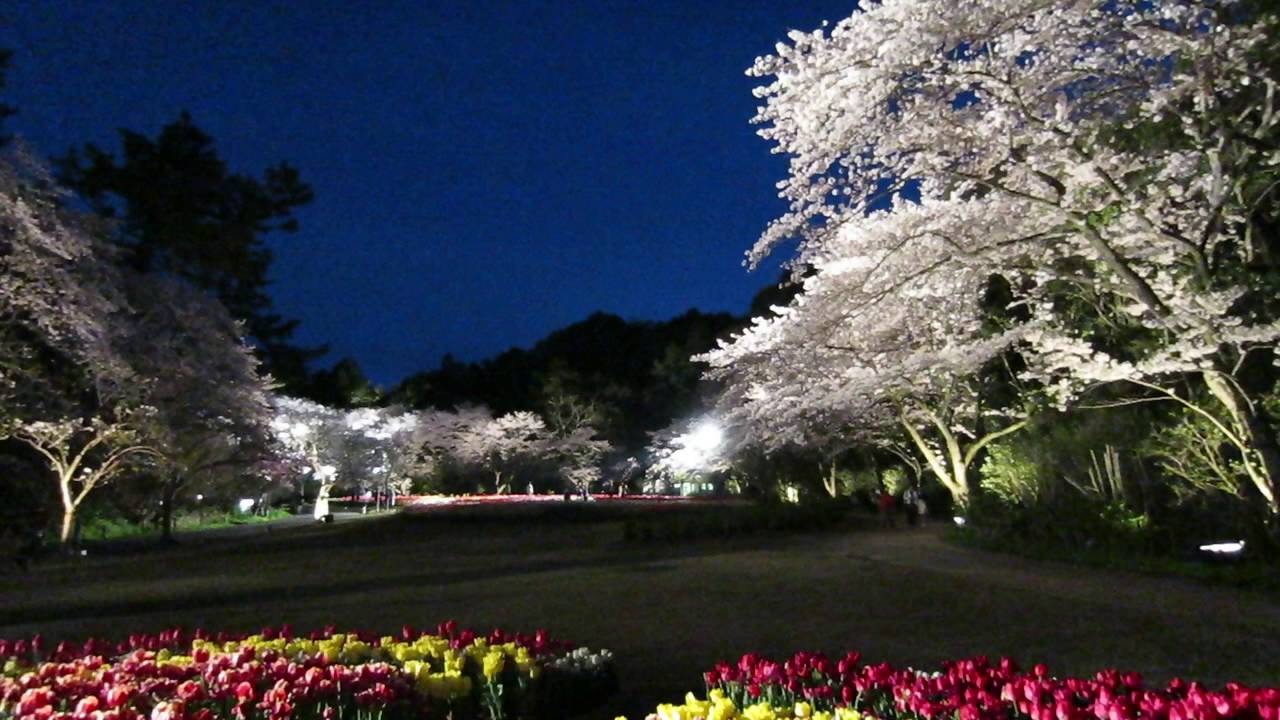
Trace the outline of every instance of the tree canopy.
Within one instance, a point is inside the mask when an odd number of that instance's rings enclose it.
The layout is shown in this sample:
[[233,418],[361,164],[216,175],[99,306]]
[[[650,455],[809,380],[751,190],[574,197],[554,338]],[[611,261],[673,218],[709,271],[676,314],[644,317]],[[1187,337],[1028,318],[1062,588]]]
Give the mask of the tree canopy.
[[170,273],[216,295],[234,317],[245,321],[247,332],[260,351],[268,370],[286,385],[299,386],[305,379],[305,362],[323,350],[297,348],[288,342],[298,323],[273,312],[267,289],[272,253],[264,240],[271,233],[294,233],[299,227],[294,211],[312,201],[313,193],[295,168],[284,162],[266,169],[261,179],[230,171],[210,138],[185,111],[177,120],[164,127],[154,139],[130,130],[120,130],[121,147],[118,156],[91,144],[71,152],[59,162],[63,182],[89,200],[99,214],[119,221],[114,235],[121,249],[121,262],[138,273]]

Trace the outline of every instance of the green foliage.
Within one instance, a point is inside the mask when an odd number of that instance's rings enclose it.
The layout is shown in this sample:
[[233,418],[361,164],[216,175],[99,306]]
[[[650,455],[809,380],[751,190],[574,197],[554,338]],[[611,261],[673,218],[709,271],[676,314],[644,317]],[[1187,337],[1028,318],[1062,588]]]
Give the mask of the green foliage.
[[[292,516],[288,510],[274,509],[262,514],[250,514],[231,511],[190,512],[175,517],[175,531],[195,531],[213,529],[266,522]],[[161,534],[161,528],[155,523],[131,521],[122,517],[105,515],[96,517],[86,517],[81,529],[81,539],[85,541],[115,540],[129,538],[154,537]]]
[[905,471],[898,467],[891,467],[884,470],[880,476],[880,481],[885,489],[891,494],[897,496],[901,495],[911,484],[911,480],[907,475]]
[[1012,441],[994,443],[988,447],[987,456],[980,470],[980,488],[1006,506],[1036,507],[1046,500],[1046,495],[1052,491],[1052,485],[1043,481],[1037,463],[1024,446]]
[[1178,407],[1166,421],[1155,425],[1143,446],[1143,450],[1156,461],[1167,479],[1175,500],[1179,504],[1196,502],[1208,495],[1219,494],[1241,500],[1246,499],[1249,482],[1238,455],[1207,417],[1184,407]]
[[1156,542],[1148,509],[1151,491],[1146,469],[1136,450],[1142,444],[1149,414],[1133,407],[1043,416],[1023,433],[992,444],[979,471],[981,491],[969,512],[972,521],[997,536],[1025,541],[1065,544],[1143,546]]
[[880,481],[879,475],[876,469],[871,467],[864,467],[860,468],[842,468],[837,471],[837,475],[841,496],[851,496],[862,493],[873,493],[878,489]]

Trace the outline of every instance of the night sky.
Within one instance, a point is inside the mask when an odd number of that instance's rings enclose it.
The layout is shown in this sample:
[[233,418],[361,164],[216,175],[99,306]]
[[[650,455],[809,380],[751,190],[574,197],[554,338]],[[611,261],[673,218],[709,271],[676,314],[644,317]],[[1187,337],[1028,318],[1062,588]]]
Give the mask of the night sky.
[[259,0],[39,0],[0,12],[0,46],[15,50],[4,99],[20,111],[6,126],[48,157],[88,141],[117,152],[119,127],[154,135],[186,108],[235,171],[255,174],[276,161],[290,161],[315,190],[316,200],[300,212],[301,232],[274,238],[273,296],[279,312],[303,320],[296,341],[332,346],[325,365],[342,356],[354,356],[375,381],[388,385],[415,371],[435,367],[446,351],[468,361],[532,342],[599,309],[631,319],[666,319],[692,308],[742,313],[755,291],[777,279],[776,265],[749,274],[741,265],[744,252],[782,207],[774,188],[786,169],[748,122],[757,104],[744,70],[792,29],[808,30],[851,14],[854,0],[738,0],[526,2],[487,0],[380,2],[263,2]]

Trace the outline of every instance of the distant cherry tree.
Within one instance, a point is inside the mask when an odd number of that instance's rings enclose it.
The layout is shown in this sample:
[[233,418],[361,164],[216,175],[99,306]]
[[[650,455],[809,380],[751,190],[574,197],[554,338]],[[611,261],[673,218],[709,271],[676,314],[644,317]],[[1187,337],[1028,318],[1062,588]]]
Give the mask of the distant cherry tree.
[[545,459],[550,451],[549,435],[546,425],[537,414],[526,411],[518,411],[470,424],[456,436],[455,453],[463,462],[485,468],[494,475],[494,493],[508,493],[521,468]]
[[269,426],[279,452],[290,461],[297,478],[300,500],[306,497],[306,477],[312,477],[318,485],[317,500],[327,499],[332,488],[338,479],[337,472],[341,456],[341,437],[347,430],[340,411],[305,399],[276,395],[271,398],[272,414]]
[[419,419],[417,414],[396,408],[359,408],[345,413],[343,420],[347,432],[343,437],[343,466],[350,468],[349,474],[362,485],[372,487],[376,494],[375,502],[379,505],[385,500],[389,506],[394,505],[396,495],[407,493],[411,482],[413,458],[417,450],[413,440]]

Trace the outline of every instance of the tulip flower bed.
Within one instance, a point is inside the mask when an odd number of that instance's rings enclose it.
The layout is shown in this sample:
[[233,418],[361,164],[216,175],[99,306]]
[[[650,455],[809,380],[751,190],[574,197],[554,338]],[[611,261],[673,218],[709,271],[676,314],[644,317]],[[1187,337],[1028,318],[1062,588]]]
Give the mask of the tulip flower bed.
[[721,663],[704,675],[707,693],[704,700],[689,692],[683,704],[661,704],[648,720],[774,720],[797,718],[820,720],[1280,720],[1280,688],[1251,688],[1232,683],[1219,691],[1176,679],[1163,688],[1146,688],[1139,674],[1105,670],[1088,679],[1052,677],[1043,664],[1023,673],[1007,658],[993,664],[983,657],[944,664],[939,672],[895,668],[887,664],[863,665],[855,652],[835,661],[821,654],[799,653],[779,663],[749,653],[735,664]]
[[483,637],[445,622],[432,634],[404,628],[399,637],[324,631],[296,637],[288,627],[244,637],[175,631],[134,637],[118,645],[95,639],[80,644],[62,643],[48,653],[39,639],[0,642],[0,720],[321,720],[478,719],[563,717],[602,701],[616,686],[609,651],[593,652],[548,639],[543,631],[531,636],[494,631]]

